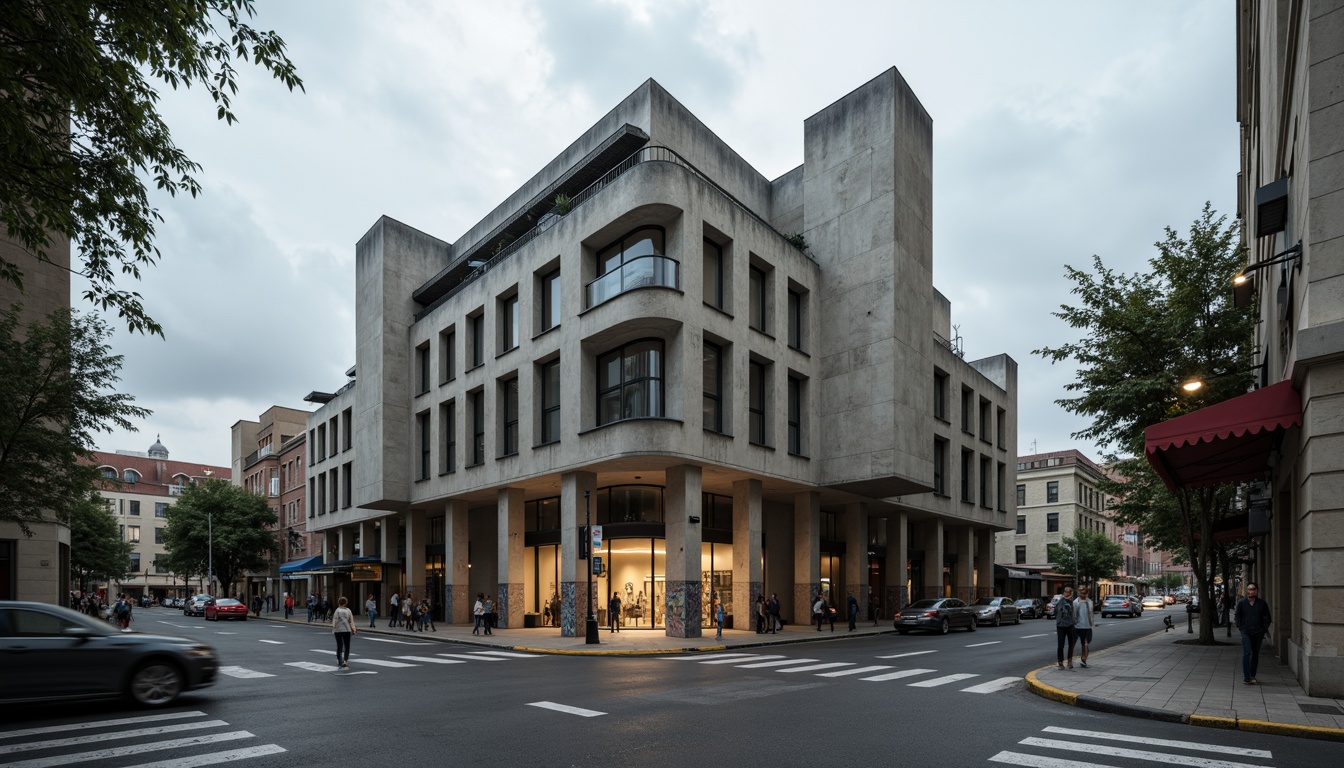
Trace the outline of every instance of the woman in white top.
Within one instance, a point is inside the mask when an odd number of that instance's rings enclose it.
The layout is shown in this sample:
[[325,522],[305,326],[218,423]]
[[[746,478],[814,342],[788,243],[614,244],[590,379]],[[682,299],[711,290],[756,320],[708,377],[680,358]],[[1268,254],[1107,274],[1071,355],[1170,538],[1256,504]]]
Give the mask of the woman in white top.
[[338,667],[348,669],[348,660],[350,649],[351,637],[356,631],[353,615],[349,608],[347,598],[341,596],[338,601],[338,606],[334,613],[332,625],[337,647],[337,657]]
[[472,633],[474,635],[479,634],[481,629],[485,612],[484,601],[484,593],[478,593],[476,602],[473,608],[474,626]]

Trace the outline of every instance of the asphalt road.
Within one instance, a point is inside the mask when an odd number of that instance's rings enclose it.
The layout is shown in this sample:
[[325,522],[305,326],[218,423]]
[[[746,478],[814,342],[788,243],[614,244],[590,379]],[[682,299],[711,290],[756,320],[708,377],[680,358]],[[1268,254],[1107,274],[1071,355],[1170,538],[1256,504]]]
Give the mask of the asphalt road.
[[[1102,765],[1124,768],[1145,765],[1337,767],[1344,764],[1344,745],[1145,721],[1063,706],[1026,693],[1021,678],[1029,670],[1054,661],[1053,623],[1044,620],[946,635],[844,637],[843,625],[826,640],[723,653],[640,657],[583,657],[524,654],[410,638],[355,637],[350,672],[336,672],[330,628],[256,621],[215,625],[168,610],[138,612],[139,629],[198,638],[218,647],[227,672],[215,687],[187,696],[166,712],[147,712],[110,704],[31,708],[0,713],[0,766],[86,764],[167,768],[210,765],[232,756],[239,766],[485,765],[490,766],[810,766],[845,761],[879,766]],[[1148,611],[1142,618],[1104,620],[1097,629],[1095,651],[1158,629],[1163,611]]]

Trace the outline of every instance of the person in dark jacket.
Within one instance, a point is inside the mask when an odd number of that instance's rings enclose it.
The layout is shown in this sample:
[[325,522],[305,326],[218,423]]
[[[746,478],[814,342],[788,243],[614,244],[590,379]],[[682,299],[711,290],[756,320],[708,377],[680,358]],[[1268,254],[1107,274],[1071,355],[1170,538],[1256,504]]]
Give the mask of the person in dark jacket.
[[857,599],[851,589],[847,596],[847,605],[848,631],[855,631],[859,607]]
[[1060,669],[1065,669],[1065,646],[1067,642],[1067,669],[1073,669],[1073,655],[1075,644],[1075,622],[1072,587],[1065,587],[1061,597],[1057,602],[1054,610],[1057,630],[1057,663]]
[[1252,582],[1248,582],[1245,587],[1245,596],[1237,603],[1234,616],[1235,624],[1241,634],[1243,653],[1242,661],[1244,684],[1249,685],[1259,684],[1256,679],[1261,645],[1272,619],[1270,609],[1266,601],[1258,597],[1258,586]]

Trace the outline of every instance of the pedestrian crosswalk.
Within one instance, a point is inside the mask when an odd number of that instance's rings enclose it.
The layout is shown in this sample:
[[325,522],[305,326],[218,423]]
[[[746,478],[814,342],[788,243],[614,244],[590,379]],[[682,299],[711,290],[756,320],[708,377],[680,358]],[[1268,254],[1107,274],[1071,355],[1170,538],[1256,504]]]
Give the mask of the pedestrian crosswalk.
[[[447,665],[481,663],[496,663],[530,659],[543,658],[542,655],[504,651],[476,651],[460,653],[414,654],[394,655],[389,658],[374,657],[367,654],[350,653],[350,667],[362,666],[375,668],[379,670],[401,670],[430,665]],[[221,675],[240,680],[257,680],[276,677],[288,672],[300,671],[330,673],[343,671],[333,663],[314,661],[310,659],[280,662],[267,669],[257,669],[237,665],[223,666],[219,669]],[[335,650],[312,648],[309,652],[326,658],[335,657]],[[373,670],[361,670],[365,674],[375,674]]]
[[[915,688],[936,688],[974,680],[976,684],[958,688],[959,692],[977,694],[991,694],[1020,687],[1023,679],[1019,676],[988,678],[978,673],[958,673],[940,674],[939,670],[928,668],[910,668],[900,669],[888,664],[862,664],[855,662],[823,662],[813,658],[790,658],[775,654],[768,655],[737,652],[726,652],[694,655],[683,655],[659,657],[664,660],[696,663],[708,666],[730,666],[737,669],[768,671],[783,674],[809,674],[816,677],[834,679],[849,679],[879,683],[904,680],[904,685]],[[876,657],[881,660],[920,655],[925,652]]]
[[[1163,739],[1132,733],[1107,732],[1050,726],[1042,729],[1043,736],[1033,736],[1022,739],[1010,750],[1003,750],[987,759],[993,763],[1041,768],[1107,768],[1114,765],[1113,759],[1174,766],[1196,766],[1200,768],[1272,768],[1272,751],[1230,746],[1222,743]],[[1218,755],[1235,759],[1207,756]]]
[[[245,730],[233,730],[227,721],[215,719],[200,711],[182,711],[93,720],[53,726],[0,730],[0,765],[9,768],[51,768],[68,765],[101,764],[135,755],[168,754],[169,759],[145,762],[136,757],[136,764],[145,768],[187,768],[208,766],[286,752],[284,748],[274,744],[242,744],[260,738]],[[239,743],[234,748],[221,750],[220,745]]]

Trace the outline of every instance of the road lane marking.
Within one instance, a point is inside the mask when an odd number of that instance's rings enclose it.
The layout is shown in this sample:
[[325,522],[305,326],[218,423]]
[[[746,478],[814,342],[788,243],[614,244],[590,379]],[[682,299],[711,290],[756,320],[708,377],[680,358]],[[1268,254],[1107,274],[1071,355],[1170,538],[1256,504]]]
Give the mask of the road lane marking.
[[467,662],[455,659],[447,659],[424,656],[397,656],[393,658],[424,663],[445,664],[462,664]]
[[[120,726],[167,720],[206,716],[203,711],[188,711],[104,720],[77,724],[81,730]],[[68,733],[72,725],[60,725],[9,731],[0,731],[0,740],[52,733]]]
[[395,661],[365,658],[352,659],[354,663],[358,663],[391,668],[406,668],[418,666],[419,665]]
[[958,673],[915,683],[908,684],[912,687],[923,687],[930,688],[980,676],[978,674],[966,673]]
[[1035,638],[1046,637],[1050,635],[1047,633],[1043,633],[1041,634],[1035,634],[1031,635],[1023,636],[1019,639],[1031,639]]
[[272,677],[276,675],[247,669],[239,666],[221,666],[218,671],[222,674],[241,679],[252,679]]
[[282,641],[279,641],[266,639],[261,639],[258,641],[262,643],[279,645],[286,644]]
[[215,764],[286,752],[285,749],[275,744],[269,744],[260,746],[161,761],[139,764],[136,768],[198,768]]
[[471,655],[465,654],[441,653],[435,655],[450,658],[456,658],[474,661],[479,661],[500,662],[505,661],[505,659],[486,656]]
[[700,654],[660,657],[663,660],[680,660],[699,661],[709,659],[720,658],[737,657],[742,658],[755,656],[755,654],[743,653],[714,653],[712,654]]
[[987,642],[979,643],[965,646],[967,648],[971,648],[987,646],[1001,643],[1003,641],[991,641]]
[[1132,735],[1073,729],[1052,726],[1043,729],[1044,732],[1109,740],[1113,740],[1198,751],[1203,751],[1259,758],[1272,759],[1272,751],[1204,743],[1133,736]]
[[839,677],[843,676],[877,671],[892,668],[887,665],[876,665],[856,668],[817,674],[817,676],[824,677]]
[[1012,687],[1023,679],[1019,677],[1003,677],[995,680],[962,689],[961,692],[984,694],[992,693]]
[[[310,649],[311,652],[314,652],[329,655],[335,655],[337,652],[329,649]],[[361,655],[352,653],[348,655],[352,657]]]
[[855,666],[855,663],[843,662],[833,662],[829,663],[815,664],[807,666],[784,669],[777,669],[776,671],[782,673],[794,673],[836,668],[840,667]]
[[541,656],[534,654],[521,653],[502,651],[477,651],[472,654],[475,655],[496,656],[508,658],[518,658],[522,659],[541,658]]
[[766,668],[796,664],[816,662],[816,659],[810,659],[802,658],[800,659],[787,659],[744,664],[738,664],[736,668],[747,669]]
[[217,634],[222,635],[236,635],[239,633],[235,632],[218,631]]
[[[1175,754],[1130,749],[1105,745],[1090,744],[1086,747],[1090,755],[1130,758],[1176,765],[1193,766],[1197,768],[1253,768],[1253,764],[1198,757],[1194,757]],[[1079,744],[1075,742],[1029,737],[1020,741],[1022,745],[1073,751],[1078,750]]]
[[[187,723],[150,728],[145,728],[113,732],[98,736],[100,740],[117,740],[159,735],[191,730],[197,730],[227,726],[228,722],[220,720],[210,720],[193,723]],[[88,745],[88,735],[15,744],[0,747],[0,755],[76,745]]]
[[156,620],[162,624],[178,628],[191,629],[196,627],[193,625],[183,625],[175,623],[160,620]]
[[1065,760],[1049,757],[1003,751],[989,758],[989,762],[994,762],[1031,768],[1115,768],[1107,764],[1087,762],[1086,763],[1075,760]]
[[323,672],[334,672],[339,670],[340,668],[336,666],[315,663],[313,662],[290,662],[285,665],[312,671]]
[[[708,665],[737,664],[743,659],[731,658],[728,659],[718,659],[700,662],[701,664]],[[760,655],[753,658],[763,661],[773,659],[783,659],[787,657],[781,655]]]
[[126,745],[93,751],[42,758],[29,759],[8,764],[7,768],[49,768],[77,763],[119,759],[125,755],[138,754],[256,737],[246,730],[219,734],[199,736],[166,741]]
[[547,701],[528,703],[527,706],[531,706],[576,715],[583,717],[594,717],[604,715],[608,713],[569,706]]
[[426,646],[435,645],[435,643],[429,642],[398,640],[386,638],[370,637],[365,638],[360,639],[376,642],[393,643],[398,644],[418,646]]
[[936,650],[927,650],[923,651],[909,652],[891,655],[878,656],[874,658],[887,659],[892,659],[927,654],[936,652]]
[[909,669],[869,677],[861,678],[860,680],[878,682],[887,681],[936,672],[936,670],[930,669]]

